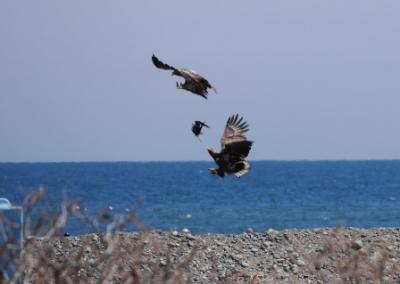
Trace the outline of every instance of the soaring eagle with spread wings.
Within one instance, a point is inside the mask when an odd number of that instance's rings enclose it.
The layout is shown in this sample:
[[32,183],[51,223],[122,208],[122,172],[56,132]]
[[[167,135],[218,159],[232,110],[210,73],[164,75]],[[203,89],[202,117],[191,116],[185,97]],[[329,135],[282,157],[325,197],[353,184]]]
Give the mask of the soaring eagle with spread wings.
[[210,173],[222,177],[226,174],[233,174],[238,178],[244,175],[249,171],[250,165],[246,160],[253,143],[252,141],[248,141],[245,136],[245,133],[249,130],[247,122],[243,121],[243,118],[236,114],[228,118],[223,135],[221,139],[221,150],[218,154],[212,147],[208,147],[208,151],[218,166],[218,169],[212,168],[209,169]]
[[194,71],[189,69],[181,68],[176,68],[162,62],[153,54],[152,59],[153,63],[157,68],[167,70],[172,70],[172,75],[180,76],[185,79],[184,83],[180,83],[176,82],[177,89],[184,89],[201,96],[206,99],[208,95],[208,89],[212,89],[216,93],[216,89],[203,77]]

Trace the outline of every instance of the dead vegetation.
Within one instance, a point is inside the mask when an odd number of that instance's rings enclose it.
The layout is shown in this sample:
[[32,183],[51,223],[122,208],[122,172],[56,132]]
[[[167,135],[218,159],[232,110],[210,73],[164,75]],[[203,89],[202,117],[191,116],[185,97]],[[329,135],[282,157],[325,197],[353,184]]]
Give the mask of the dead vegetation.
[[[75,202],[63,203],[58,214],[43,211],[50,208],[45,206],[38,212],[39,203],[44,202],[45,192],[42,188],[26,198],[24,204],[25,219],[24,226],[25,235],[23,249],[19,249],[14,236],[10,234],[5,239],[0,248],[1,265],[0,276],[1,283],[115,283],[187,283],[188,279],[186,270],[196,251],[195,247],[186,258],[172,268],[171,264],[157,265],[144,261],[143,257],[145,244],[151,243],[154,249],[159,250],[165,247],[161,241],[152,241],[146,232],[146,228],[138,222],[135,209],[124,215],[113,214],[108,210],[101,210],[96,218],[91,217]],[[66,225],[70,216],[78,218],[84,223],[89,225],[96,234],[86,236],[85,245],[76,245],[76,237],[64,237]],[[116,233],[122,231],[128,226],[134,226],[142,231],[138,236],[144,242],[138,246],[127,246],[121,240],[121,234]],[[2,218],[2,228],[8,226],[6,218]],[[132,260],[128,264],[120,260],[128,258]],[[70,246],[70,250],[66,252],[65,247]]]
[[[395,283],[400,283],[400,267],[398,251],[390,251],[393,247],[382,241],[370,242],[365,234],[361,233],[357,233],[349,237],[345,227],[341,226],[334,230],[329,238],[325,242],[322,250],[309,258],[309,262],[319,279],[326,283]],[[397,280],[389,276],[397,275]]]
[[[353,230],[342,227],[331,229],[272,232],[261,234],[250,232],[240,235],[197,235],[151,231],[138,221],[135,208],[125,215],[116,214],[107,209],[101,210],[96,218],[90,217],[79,203],[71,202],[63,203],[59,212],[51,212],[48,206],[37,206],[45,201],[45,191],[41,189],[25,198],[24,209],[26,217],[24,226],[25,234],[23,251],[19,250],[13,235],[7,235],[0,247],[0,283],[165,283],[373,283],[400,283],[400,231],[396,229],[388,229],[389,237],[377,230]],[[64,236],[66,226],[71,216],[90,226],[95,233],[79,236]],[[125,229],[133,226],[138,229],[137,233],[123,233]],[[2,216],[1,227],[16,225],[7,223],[7,219]]]

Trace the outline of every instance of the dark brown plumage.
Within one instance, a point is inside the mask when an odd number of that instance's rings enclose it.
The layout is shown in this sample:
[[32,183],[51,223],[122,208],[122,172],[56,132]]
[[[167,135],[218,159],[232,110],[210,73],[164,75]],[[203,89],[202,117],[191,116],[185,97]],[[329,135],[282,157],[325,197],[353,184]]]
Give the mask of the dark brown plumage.
[[248,141],[245,135],[245,133],[249,130],[247,122],[243,121],[243,118],[236,114],[228,118],[223,135],[221,139],[221,150],[218,154],[212,147],[207,148],[209,153],[219,167],[217,169],[213,168],[209,169],[210,173],[218,175],[223,178],[225,174],[233,174],[238,178],[246,174],[250,170],[250,165],[246,160],[253,143],[252,141]]
[[184,89],[201,96],[206,99],[208,95],[208,89],[212,89],[216,92],[215,88],[211,86],[211,84],[203,77],[192,70],[183,68],[176,68],[162,62],[153,54],[152,57],[152,61],[155,66],[160,69],[167,70],[172,70],[172,75],[181,76],[186,80],[182,83],[176,83],[177,89]]
[[206,124],[204,123],[206,122],[196,121],[192,124],[192,131],[196,137],[197,137],[203,133],[201,132],[203,127],[211,128]]

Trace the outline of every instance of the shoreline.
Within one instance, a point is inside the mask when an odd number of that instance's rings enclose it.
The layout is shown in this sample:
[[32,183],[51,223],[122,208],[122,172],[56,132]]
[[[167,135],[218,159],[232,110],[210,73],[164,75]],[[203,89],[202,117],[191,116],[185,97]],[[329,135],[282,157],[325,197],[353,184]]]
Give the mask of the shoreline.
[[[28,249],[32,249],[36,255],[43,251],[51,252],[47,257],[49,263],[64,263],[69,259],[79,259],[79,273],[69,276],[77,281],[84,278],[81,283],[97,283],[104,275],[104,267],[110,267],[111,263],[120,270],[113,272],[113,283],[124,283],[124,274],[136,273],[142,279],[155,279],[164,275],[175,275],[175,282],[186,281],[194,283],[341,283],[350,281],[394,283],[400,281],[400,228],[375,228],[367,229],[338,227],[340,228],[296,229],[278,231],[270,230],[264,233],[249,232],[240,234],[198,234],[158,231],[131,233],[119,232],[109,235],[95,234],[47,239],[34,238],[28,239]],[[36,271],[33,266],[29,271]]]

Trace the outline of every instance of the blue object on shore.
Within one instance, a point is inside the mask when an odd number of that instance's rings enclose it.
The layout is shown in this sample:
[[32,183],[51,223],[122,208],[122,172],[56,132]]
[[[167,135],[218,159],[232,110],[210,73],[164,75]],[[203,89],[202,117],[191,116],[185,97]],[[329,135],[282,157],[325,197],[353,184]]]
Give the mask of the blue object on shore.
[[[7,237],[8,229],[12,229],[17,232],[12,234],[21,249],[23,246],[24,232],[23,227],[24,221],[23,208],[20,206],[16,206],[12,205],[10,201],[6,198],[0,198],[0,210],[2,213],[1,223],[2,229],[0,230],[2,233],[0,238],[0,242],[4,241]],[[9,228],[9,224],[16,225],[11,228]],[[8,225],[5,221],[10,222]]]
[[[213,166],[212,162],[132,162],[86,163],[0,163],[0,196],[8,197],[18,203],[22,202],[27,193],[37,190],[40,185],[47,189],[49,203],[55,208],[60,208],[65,193],[68,199],[78,201],[93,216],[99,213],[99,209],[107,210],[108,205],[113,207],[113,214],[127,214],[126,209],[138,204],[137,211],[139,220],[151,228],[165,230],[181,230],[186,227],[193,233],[241,233],[251,226],[256,232],[265,231],[270,228],[279,229],[334,227],[343,222],[347,226],[368,228],[373,227],[400,227],[400,160],[378,161],[251,161],[251,169],[249,174],[238,180],[229,176],[222,179],[210,175],[206,169]],[[72,218],[65,229],[72,235],[90,232],[91,228]]]
[[16,269],[14,261],[16,260],[15,256],[20,254],[23,247],[23,240],[24,236],[23,227],[24,218],[23,213],[23,208],[20,206],[16,206],[12,205],[8,199],[4,198],[0,198],[0,244],[4,249],[1,250],[0,263],[0,268],[3,273],[3,277],[7,279],[11,279]]

